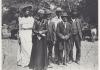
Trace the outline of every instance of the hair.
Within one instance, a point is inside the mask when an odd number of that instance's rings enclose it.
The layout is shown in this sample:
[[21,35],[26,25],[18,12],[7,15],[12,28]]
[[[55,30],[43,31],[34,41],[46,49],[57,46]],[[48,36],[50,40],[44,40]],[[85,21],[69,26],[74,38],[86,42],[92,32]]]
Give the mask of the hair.
[[24,16],[23,12],[21,11],[20,10],[19,16],[22,17]]
[[[22,11],[24,10],[20,11],[19,17],[20,16],[21,17],[25,17],[26,15],[26,13],[25,13],[27,10]],[[31,10],[29,10],[29,14],[26,16],[33,16],[33,14]]]

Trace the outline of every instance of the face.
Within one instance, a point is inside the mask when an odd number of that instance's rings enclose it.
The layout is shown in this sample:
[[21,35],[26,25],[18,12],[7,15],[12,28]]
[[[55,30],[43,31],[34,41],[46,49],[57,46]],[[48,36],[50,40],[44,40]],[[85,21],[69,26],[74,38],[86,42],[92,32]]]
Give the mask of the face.
[[28,15],[29,14],[29,10],[26,10],[25,14]]
[[62,19],[65,23],[66,22],[68,21],[67,17],[62,17]]
[[56,14],[59,18],[61,16],[61,12],[59,11],[57,11]]
[[40,18],[44,17],[42,16],[44,15],[40,13],[38,14]]

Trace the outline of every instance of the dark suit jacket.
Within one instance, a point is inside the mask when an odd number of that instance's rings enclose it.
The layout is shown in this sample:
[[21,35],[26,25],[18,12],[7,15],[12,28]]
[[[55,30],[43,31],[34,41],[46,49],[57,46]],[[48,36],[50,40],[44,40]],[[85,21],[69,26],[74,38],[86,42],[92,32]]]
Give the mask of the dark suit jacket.
[[[59,43],[58,42],[59,46],[59,49],[63,49],[64,47],[64,41],[66,43],[66,47],[69,48],[71,43],[70,40],[72,34],[72,30],[71,25],[69,22],[64,22],[66,24],[66,29],[65,26],[63,23],[63,22],[59,22],[61,23],[58,23],[56,33],[57,39]],[[62,39],[62,36],[66,36],[67,35],[70,37],[66,40]]]
[[68,22],[64,22],[65,23],[66,25],[66,29],[65,26],[63,23],[63,22],[62,22],[60,22],[57,26],[57,31],[56,32],[58,39],[62,39],[62,36],[68,35],[70,37],[72,32],[71,29],[72,31],[71,24]]

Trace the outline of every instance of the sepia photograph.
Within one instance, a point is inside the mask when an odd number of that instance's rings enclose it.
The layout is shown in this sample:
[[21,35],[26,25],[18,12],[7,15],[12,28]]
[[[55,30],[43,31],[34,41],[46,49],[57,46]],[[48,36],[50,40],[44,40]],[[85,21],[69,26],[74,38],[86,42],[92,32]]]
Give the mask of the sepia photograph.
[[98,70],[99,65],[98,58],[98,31],[98,0],[2,0],[1,8],[2,10],[2,14],[1,18],[2,18],[1,30],[2,56],[2,70]]

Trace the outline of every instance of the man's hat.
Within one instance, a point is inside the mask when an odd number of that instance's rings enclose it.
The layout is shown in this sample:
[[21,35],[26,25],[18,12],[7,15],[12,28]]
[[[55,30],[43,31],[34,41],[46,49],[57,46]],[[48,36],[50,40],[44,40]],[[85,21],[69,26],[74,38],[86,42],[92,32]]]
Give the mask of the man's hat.
[[75,15],[77,15],[79,13],[77,9],[73,9],[75,10],[72,10],[72,14]]
[[55,10],[58,11],[62,11],[61,7],[59,7]]
[[68,14],[65,12],[64,12],[61,17],[68,17]]

